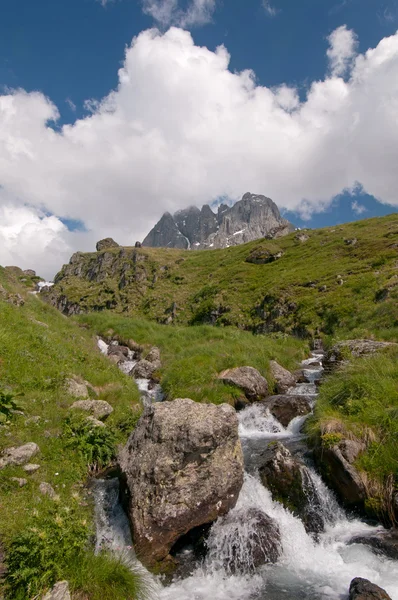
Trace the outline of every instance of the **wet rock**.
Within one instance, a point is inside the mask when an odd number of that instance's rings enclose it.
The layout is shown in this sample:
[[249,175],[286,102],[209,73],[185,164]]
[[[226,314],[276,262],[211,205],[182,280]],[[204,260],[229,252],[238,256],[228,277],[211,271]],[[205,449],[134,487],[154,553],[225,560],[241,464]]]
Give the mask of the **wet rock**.
[[96,419],[103,419],[109,416],[113,411],[112,406],[107,402],[103,400],[81,400],[73,403],[70,408],[72,409],[76,409],[88,412]]
[[392,600],[385,590],[365,579],[359,577],[352,580],[350,585],[349,594],[349,600]]
[[362,507],[367,495],[365,486],[359,473],[352,464],[364,448],[363,444],[350,440],[342,440],[339,444],[329,447],[318,447],[315,451],[315,458],[321,472],[326,482],[336,493],[344,505],[348,507]]
[[309,397],[302,395],[278,395],[269,397],[264,401],[264,405],[268,408],[273,416],[286,428],[294,418],[298,416],[303,416],[310,413],[312,409],[311,400]]
[[339,342],[326,352],[324,359],[324,365],[325,369],[330,370],[350,358],[350,356],[355,357],[359,357],[375,353],[396,344],[388,342],[382,342],[365,339],[359,339],[357,340],[347,340]]
[[67,393],[74,397],[81,398],[88,398],[89,396],[87,386],[80,378],[75,377],[69,378],[65,381]]
[[115,345],[111,344],[108,349],[108,355],[119,354],[125,357],[128,357],[129,352],[129,348],[126,346],[119,345]]
[[145,360],[149,362],[159,364],[160,367],[160,351],[158,347],[152,347],[148,353],[145,357]]
[[278,442],[274,446],[271,451],[271,455],[259,469],[261,481],[271,492],[273,499],[279,501],[295,515],[302,520],[307,532],[316,534],[324,531],[324,521],[320,509],[321,505],[320,498],[307,468],[301,461],[294,457],[284,445]]
[[218,378],[225,382],[225,383],[235,385],[243,391],[247,399],[251,402],[262,400],[268,395],[268,384],[266,379],[254,368],[246,366],[247,367],[239,367],[225,370],[218,375]]
[[120,246],[111,238],[106,238],[97,242],[96,247],[97,252],[103,251],[112,248],[117,248]]
[[41,484],[40,482],[39,490],[42,494],[47,496],[54,500],[58,499],[58,495],[56,493],[54,489],[49,483],[43,482]]
[[130,492],[129,513],[133,531],[134,547],[141,561],[147,566],[152,566],[165,559],[178,539],[194,528],[214,521],[235,506],[243,481],[243,457],[238,432],[238,422],[235,410],[228,405],[199,404],[189,399],[178,399],[171,402],[157,403],[146,408],[127,444],[120,453],[119,462]]
[[40,469],[40,465],[31,463],[27,464],[28,465],[23,466],[23,470],[28,474],[32,474]]
[[137,354],[141,354],[142,350],[142,346],[132,339],[129,339],[126,344],[130,350],[136,353]]
[[[224,556],[224,568],[231,573],[240,573],[246,575],[262,565],[269,563],[276,563],[282,552],[279,527],[276,521],[260,510],[255,508],[234,510],[218,520],[210,534],[209,544],[211,548],[211,535],[220,535],[220,531],[225,531],[226,542],[223,546]],[[216,561],[220,556],[215,556]]]
[[20,487],[24,487],[28,483],[27,479],[15,477],[11,477],[10,480],[14,482]]
[[71,600],[69,589],[69,585],[67,581],[62,581],[55,584],[53,588],[41,599],[43,600]]
[[4,450],[2,455],[0,459],[0,469],[10,465],[15,466],[22,465],[26,463],[35,455],[39,452],[39,446],[35,443],[31,442],[19,447],[12,447]]
[[158,366],[156,363],[152,363],[144,359],[141,360],[135,365],[130,373],[134,378],[138,378],[150,379],[155,371],[157,370]]
[[382,554],[394,560],[398,560],[398,529],[390,529],[392,530],[378,532],[378,533],[366,536],[367,535],[358,536],[354,537],[349,543],[359,543],[367,545],[373,548],[377,552]]
[[113,353],[109,355],[108,356],[108,357],[110,361],[111,362],[117,365],[118,365],[126,361],[126,360],[125,356],[119,353]]
[[296,381],[295,376],[291,372],[284,368],[275,361],[271,359],[270,366],[271,374],[275,381],[278,394],[282,394],[286,393],[289,388],[295,385]]

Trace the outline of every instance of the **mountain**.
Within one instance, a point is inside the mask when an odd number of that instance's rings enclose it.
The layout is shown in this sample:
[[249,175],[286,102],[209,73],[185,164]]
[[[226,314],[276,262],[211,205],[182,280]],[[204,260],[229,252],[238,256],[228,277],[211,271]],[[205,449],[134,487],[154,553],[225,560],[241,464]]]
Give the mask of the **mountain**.
[[238,245],[264,237],[275,238],[286,235],[294,230],[293,225],[281,217],[278,207],[271,199],[261,195],[246,193],[241,200],[237,202],[231,207],[224,204],[220,205],[216,215],[211,209],[209,205],[204,205],[201,209],[194,207],[179,211],[172,215],[168,212],[164,213],[159,221],[148,234],[143,242],[143,246],[150,247],[163,247],[187,249],[223,248]]

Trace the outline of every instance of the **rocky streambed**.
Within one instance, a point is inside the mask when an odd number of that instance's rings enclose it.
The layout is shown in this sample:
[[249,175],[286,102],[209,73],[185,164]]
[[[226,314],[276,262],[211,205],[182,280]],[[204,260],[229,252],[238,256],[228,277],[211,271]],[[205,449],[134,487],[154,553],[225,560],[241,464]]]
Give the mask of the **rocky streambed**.
[[[318,353],[303,363],[304,380],[283,390],[284,401],[253,402],[237,413],[231,407],[194,404],[187,399],[150,405],[149,400],[161,399],[161,389],[153,393],[154,383],[150,378],[137,377],[146,407],[143,417],[120,457],[125,489],[129,494],[120,493],[118,481],[114,479],[97,481],[94,489],[97,511],[97,544],[123,553],[137,564],[130,535],[129,513],[139,558],[148,566],[177,568],[173,577],[159,578],[152,593],[160,600],[293,600],[337,600],[398,599],[398,562],[378,549],[372,549],[365,541],[384,534],[382,526],[373,526],[346,512],[315,470],[302,427],[317,398],[317,382],[322,374],[322,354]],[[289,404],[289,397],[294,398],[298,415],[289,420],[277,403]],[[121,359],[119,366],[134,375],[134,354]],[[309,409],[302,411],[300,399],[304,399]]]

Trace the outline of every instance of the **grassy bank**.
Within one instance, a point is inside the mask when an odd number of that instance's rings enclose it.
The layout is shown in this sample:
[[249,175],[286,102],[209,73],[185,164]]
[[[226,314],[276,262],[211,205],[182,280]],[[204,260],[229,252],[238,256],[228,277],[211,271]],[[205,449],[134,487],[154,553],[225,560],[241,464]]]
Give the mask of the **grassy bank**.
[[218,403],[227,402],[232,404],[240,392],[235,388],[224,384],[217,379],[217,374],[224,369],[247,365],[258,369],[268,380],[271,391],[274,385],[269,369],[269,361],[273,359],[290,370],[297,369],[300,361],[308,354],[308,344],[304,341],[281,334],[272,336],[257,335],[230,327],[221,328],[206,326],[184,327],[171,327],[147,321],[122,317],[110,312],[103,312],[77,316],[78,322],[86,324],[99,335],[106,337],[116,335],[123,341],[132,338],[138,343],[158,346],[161,350],[162,368],[160,374],[164,391],[169,399],[188,397],[196,401]]
[[[117,565],[110,556],[94,557],[89,541],[93,532],[92,503],[84,485],[90,470],[103,466],[114,457],[118,443],[125,441],[140,411],[139,395],[134,381],[123,374],[98,352],[92,335],[28,292],[29,281],[21,284],[10,272],[0,268],[0,283],[3,289],[0,298],[0,450],[30,442],[37,443],[41,451],[29,461],[41,466],[36,472],[27,475],[21,465],[0,469],[0,541],[5,549],[9,567],[7,597],[27,600],[39,594],[59,579],[69,578],[76,598],[135,598],[139,579],[136,575],[130,577],[128,569]],[[64,382],[71,376],[81,377],[92,385],[92,395],[109,402],[115,408],[104,428],[88,429],[82,417],[69,420],[69,407],[75,399],[68,392]],[[54,501],[41,494],[38,487],[42,481],[50,484],[58,497]],[[89,569],[103,574],[100,585],[84,575]],[[28,482],[22,487],[11,478],[25,478]],[[24,305],[15,305],[16,294],[25,299]],[[118,569],[119,584],[112,574],[112,568]]]

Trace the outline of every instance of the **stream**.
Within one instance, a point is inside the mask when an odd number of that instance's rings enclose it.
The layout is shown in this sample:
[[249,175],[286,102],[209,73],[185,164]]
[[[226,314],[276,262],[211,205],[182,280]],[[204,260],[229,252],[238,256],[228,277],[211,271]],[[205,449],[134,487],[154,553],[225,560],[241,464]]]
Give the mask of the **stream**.
[[[306,457],[307,449],[305,437],[301,432],[304,421],[309,416],[295,418],[286,429],[270,413],[265,413],[260,404],[252,404],[239,413],[239,433],[245,458],[245,478],[236,507],[228,515],[232,517],[225,524],[221,518],[213,524],[207,541],[208,553],[202,563],[195,562],[192,549],[188,547],[182,550],[184,561],[192,565],[186,576],[173,580],[170,585],[162,585],[158,579],[153,592],[152,599],[162,600],[347,600],[350,581],[355,577],[363,577],[385,589],[393,600],[398,600],[398,563],[374,552],[366,545],[349,543],[353,537],[383,530],[381,526],[375,527],[347,514],[340,506]],[[325,529],[316,540],[307,533],[301,520],[272,499],[270,492],[260,483],[257,470],[260,457],[266,450],[268,443],[280,439],[290,451],[306,462],[312,482],[318,492],[321,512],[326,524]],[[104,546],[134,557],[128,520],[118,500],[118,479],[96,480],[94,488],[96,508],[97,550]],[[278,524],[281,536],[282,554],[276,564],[268,564],[253,571],[245,551],[256,538],[256,529],[250,511],[254,507],[273,518]],[[288,393],[310,395],[315,405],[317,394],[316,382],[322,377],[322,355],[314,352],[312,357],[302,363],[307,382],[296,384]],[[153,390],[145,379],[138,382],[144,403],[163,399],[160,387]],[[235,574],[224,567],[234,561],[247,566],[247,573],[243,575]],[[100,349],[105,353],[105,343],[99,340]]]

